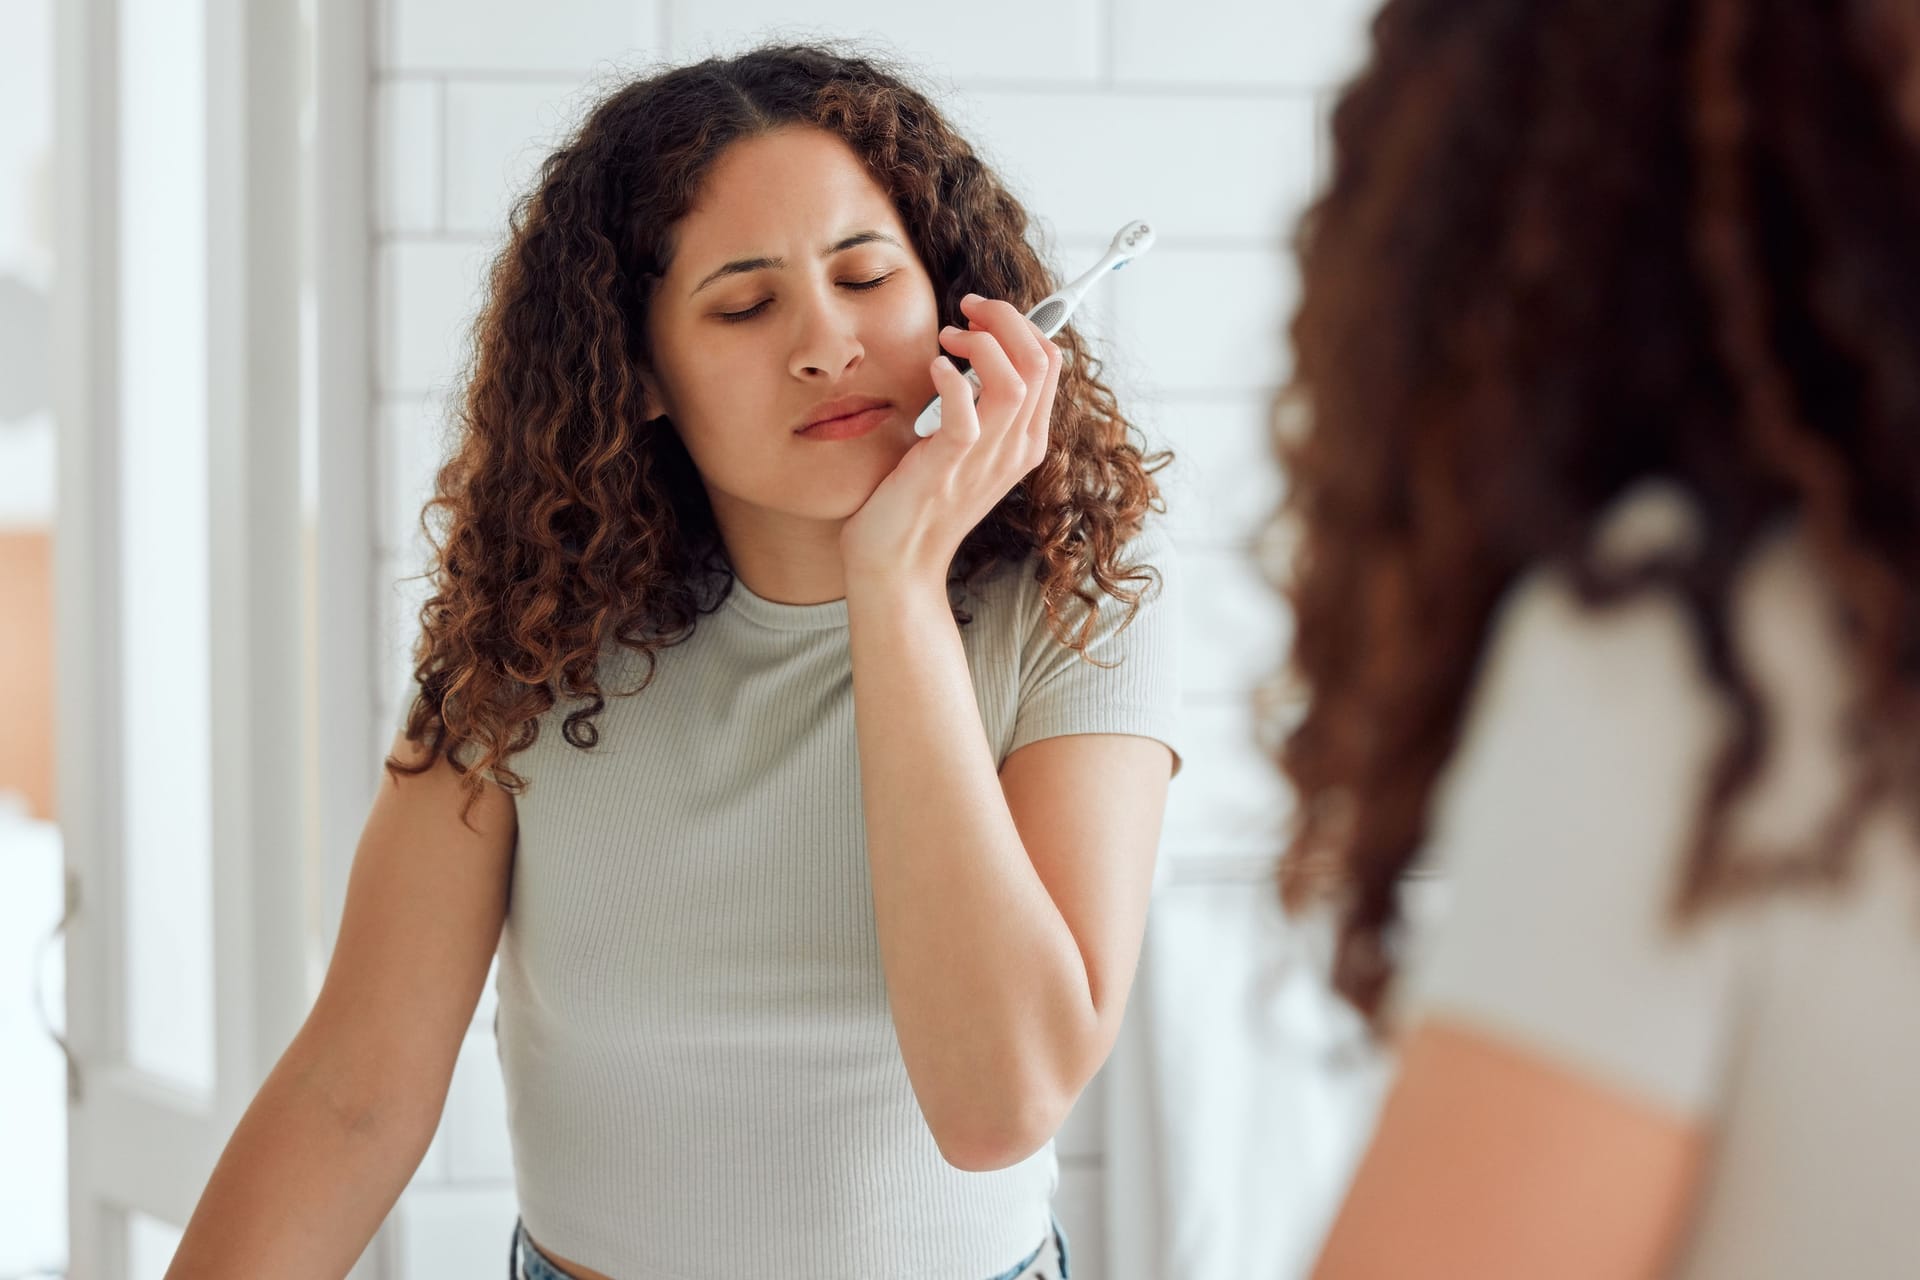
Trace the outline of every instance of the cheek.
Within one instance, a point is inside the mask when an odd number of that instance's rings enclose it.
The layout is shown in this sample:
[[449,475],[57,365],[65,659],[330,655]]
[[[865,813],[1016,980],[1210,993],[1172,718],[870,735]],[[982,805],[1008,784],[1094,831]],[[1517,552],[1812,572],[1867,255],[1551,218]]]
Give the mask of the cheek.
[[723,331],[702,341],[699,335],[685,335],[673,352],[673,387],[685,416],[706,423],[726,423],[753,409],[756,396],[762,394],[760,376],[746,372],[747,364]]
[[937,308],[929,287],[916,290],[902,290],[895,304],[889,308],[882,327],[883,340],[891,361],[911,361],[924,366],[939,353]]

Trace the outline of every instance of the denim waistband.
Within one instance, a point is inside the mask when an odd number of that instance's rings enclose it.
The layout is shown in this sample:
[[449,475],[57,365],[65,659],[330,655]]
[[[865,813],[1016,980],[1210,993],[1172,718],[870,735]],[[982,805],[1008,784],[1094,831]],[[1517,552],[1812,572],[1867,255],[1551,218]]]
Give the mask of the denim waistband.
[[[533,1243],[522,1222],[517,1217],[510,1247],[509,1280],[568,1280]],[[1017,1280],[1033,1266],[1051,1245],[1057,1252],[1059,1280],[1071,1280],[1070,1255],[1066,1234],[1057,1216],[1050,1211],[1051,1227],[1050,1235],[1026,1257],[1006,1271],[997,1274],[987,1280]]]

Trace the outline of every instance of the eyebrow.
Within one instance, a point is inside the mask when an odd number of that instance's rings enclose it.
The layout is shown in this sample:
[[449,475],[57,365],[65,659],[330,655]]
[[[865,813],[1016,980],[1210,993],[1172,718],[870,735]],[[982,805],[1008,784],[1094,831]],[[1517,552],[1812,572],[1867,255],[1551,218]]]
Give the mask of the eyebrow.
[[[693,296],[712,283],[727,276],[771,268],[782,269],[787,265],[785,258],[769,257],[758,257],[731,261],[713,271],[691,290],[688,296]],[[864,230],[855,233],[824,249],[819,256],[823,259],[866,243],[881,241],[901,247],[897,238],[877,230]]]

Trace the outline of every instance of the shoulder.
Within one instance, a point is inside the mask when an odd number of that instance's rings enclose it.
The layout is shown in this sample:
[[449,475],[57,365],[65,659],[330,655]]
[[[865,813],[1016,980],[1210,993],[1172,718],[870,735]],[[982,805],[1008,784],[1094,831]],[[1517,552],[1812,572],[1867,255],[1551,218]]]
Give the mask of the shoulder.
[[1665,593],[1648,593],[1602,609],[1588,609],[1560,575],[1542,572],[1517,583],[1496,622],[1455,753],[1434,784],[1423,862],[1438,876],[1433,911],[1415,922],[1387,1020],[1405,1028],[1426,1015],[1476,1027],[1694,1115],[1706,1106],[1714,1088],[1734,959],[1723,929],[1675,937],[1670,912],[1702,793],[1726,728],[1726,710],[1706,682],[1683,607]]
[[1554,797],[1573,811],[1601,810],[1624,795],[1648,796],[1692,782],[1703,753],[1724,729],[1724,710],[1709,681],[1692,622],[1677,595],[1653,589],[1602,607],[1585,603],[1565,573],[1536,569],[1513,586],[1492,622],[1454,757],[1442,778],[1445,800],[1454,808],[1495,804],[1494,793]]
[[[1705,772],[1735,726],[1732,704],[1710,674],[1698,624],[1677,591],[1654,587],[1605,605],[1586,602],[1564,572],[1538,568],[1515,584],[1493,619],[1454,758],[1443,778],[1447,805],[1482,809],[1501,793],[1551,795],[1571,814],[1603,815],[1624,805],[1657,809],[1677,824],[1697,811]],[[1852,683],[1839,640],[1835,603],[1797,526],[1785,522],[1763,537],[1746,557],[1730,586],[1728,623],[1734,659],[1765,708],[1769,740],[1764,770],[1734,815],[1748,826],[1761,813],[1773,827],[1826,811],[1818,797],[1837,795],[1843,784],[1837,743]],[[1684,537],[1692,503],[1661,489],[1642,489],[1619,502],[1596,536],[1603,553],[1644,554]]]
[[[1695,622],[1678,591],[1654,584],[1607,603],[1584,600],[1567,570],[1538,566],[1514,582],[1491,619],[1455,753],[1446,777],[1450,791],[1467,790],[1490,772],[1538,772],[1567,762],[1611,765],[1605,774],[1585,779],[1595,790],[1632,789],[1652,775],[1668,776],[1726,728],[1724,707],[1713,686]],[[1630,489],[1602,516],[1589,545],[1589,558],[1603,572],[1621,574],[1659,558],[1685,560],[1699,544],[1703,514],[1687,491],[1664,481],[1647,481]]]
[[[1178,551],[1162,520],[1150,515],[1142,528],[1121,543],[1106,561],[1112,590],[1103,588],[1090,566],[1064,594],[1056,594],[1056,606],[1069,628],[1083,627],[1090,606],[1095,615],[1094,634],[1104,637],[1144,612],[1172,612],[1181,574]],[[963,587],[957,580],[949,587],[949,600],[991,631],[1014,633],[1033,643],[1050,633],[1046,602],[1049,586],[1047,564],[1038,551],[1030,551],[1018,560],[1001,560]]]
[[[1711,677],[1692,612],[1676,591],[1653,587],[1605,605],[1587,604],[1565,573],[1538,569],[1514,584],[1495,616],[1453,754],[1436,781],[1429,813],[1426,862],[1438,876],[1437,910],[1416,923],[1391,1021],[1405,1025],[1420,1011],[1445,1011],[1505,1034],[1692,1114],[1708,1104],[1731,1025],[1734,987],[1755,916],[1729,910],[1678,930],[1671,910],[1711,776],[1736,724],[1731,704]],[[1811,652],[1805,615],[1819,615],[1820,583],[1790,529],[1758,546],[1736,577],[1733,590],[1735,643],[1764,700],[1807,696],[1806,674],[1780,670]],[[1764,771],[1750,794],[1766,803],[1778,801],[1777,775]],[[1803,789],[1788,806],[1796,818],[1815,811]],[[1782,653],[1762,662],[1749,657],[1783,645]],[[1768,707],[1773,729],[1791,728]]]
[[[1175,591],[1180,574],[1179,552],[1162,519],[1150,514],[1140,528],[1119,543],[1105,561],[1121,595],[1103,590],[1090,567],[1077,586],[1095,597],[1095,606],[1104,613],[1116,609],[1125,615],[1136,592],[1143,606]],[[1023,599],[1031,609],[1039,610],[1045,587],[1041,557],[1036,553],[1028,556],[1018,575]]]

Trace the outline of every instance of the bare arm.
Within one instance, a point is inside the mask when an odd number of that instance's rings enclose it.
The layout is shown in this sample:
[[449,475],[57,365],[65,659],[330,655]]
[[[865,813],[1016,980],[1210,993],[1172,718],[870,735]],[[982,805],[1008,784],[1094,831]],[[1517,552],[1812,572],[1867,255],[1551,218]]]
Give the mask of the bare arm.
[[[236,1127],[199,1201],[167,1275],[175,1277],[344,1277],[404,1188],[434,1135],[462,1038],[471,1020],[504,921],[517,828],[512,797],[490,783],[469,814],[473,829],[460,822],[461,781],[444,759],[426,773],[396,782],[384,773],[353,864],[338,942],[315,1006]],[[399,737],[392,749],[403,761],[421,759],[421,749]]]
[[890,1006],[909,1080],[944,1158],[972,1172],[1007,1167],[1045,1145],[1113,1045],[1140,951],[1160,826],[1168,789],[1170,752],[1157,741],[1126,735],[1069,735],[1030,743],[1009,756],[998,777],[944,586],[848,579],[848,596],[862,795],[878,937]]
[[1376,1133],[1313,1272],[1317,1280],[1366,1280],[1408,1276],[1553,1277],[1569,1280],[1635,1280],[1663,1275],[1682,1235],[1702,1167],[1706,1137],[1695,1125],[1661,1108],[1595,1081],[1504,1040],[1450,1021],[1428,1021],[1415,1025]]

